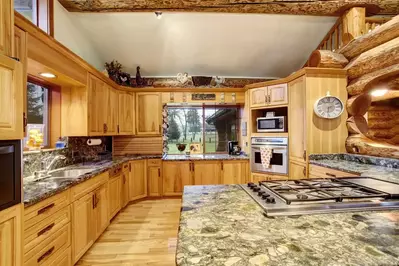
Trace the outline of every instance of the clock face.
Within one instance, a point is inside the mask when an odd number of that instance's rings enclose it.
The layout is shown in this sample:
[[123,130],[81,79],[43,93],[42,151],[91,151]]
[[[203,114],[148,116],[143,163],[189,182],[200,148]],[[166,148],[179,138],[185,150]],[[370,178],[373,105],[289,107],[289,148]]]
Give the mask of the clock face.
[[342,113],[344,108],[342,102],[339,98],[331,96],[325,96],[327,97],[323,97],[317,101],[316,102],[314,106],[314,110],[316,114],[317,115],[322,118],[333,119],[339,117]]

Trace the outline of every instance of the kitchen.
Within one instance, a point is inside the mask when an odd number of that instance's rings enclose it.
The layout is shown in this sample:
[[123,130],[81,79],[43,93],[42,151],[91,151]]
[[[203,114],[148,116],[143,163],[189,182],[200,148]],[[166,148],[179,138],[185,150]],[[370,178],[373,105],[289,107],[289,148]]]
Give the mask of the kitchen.
[[1,0],[1,12],[0,163],[3,171],[0,201],[1,265],[336,265],[399,265],[399,183],[398,96],[399,3],[357,1],[353,3],[284,3],[279,5],[234,3],[221,5],[217,0],[193,6],[190,0],[155,4],[145,2],[129,6],[128,0],[111,7],[107,1],[82,3],[68,0],[9,1]]

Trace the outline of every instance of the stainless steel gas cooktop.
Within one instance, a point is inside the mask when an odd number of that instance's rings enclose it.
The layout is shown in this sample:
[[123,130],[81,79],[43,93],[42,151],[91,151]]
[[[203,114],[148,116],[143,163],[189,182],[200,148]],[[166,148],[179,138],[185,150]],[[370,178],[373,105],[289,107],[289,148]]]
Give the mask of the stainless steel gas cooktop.
[[279,181],[262,181],[257,184],[253,183],[249,183],[241,186],[264,210],[267,216],[283,216],[343,212],[382,210],[399,209],[399,184],[366,177],[349,177],[351,178],[327,179],[310,179]]

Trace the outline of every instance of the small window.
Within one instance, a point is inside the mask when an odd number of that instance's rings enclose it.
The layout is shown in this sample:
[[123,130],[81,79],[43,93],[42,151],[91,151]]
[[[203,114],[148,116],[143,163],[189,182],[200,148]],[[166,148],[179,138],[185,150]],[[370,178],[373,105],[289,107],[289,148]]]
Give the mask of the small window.
[[52,37],[54,32],[53,17],[53,0],[14,0],[14,10],[21,14],[23,16],[35,25],[44,31]]
[[14,0],[14,9],[34,24],[37,25],[37,1],[35,0]]
[[28,82],[27,87],[27,130],[26,128],[27,135],[24,141],[24,148],[28,150],[33,150],[38,149],[49,146],[49,134],[48,136],[49,128],[48,126],[49,122],[49,90],[43,86]]
[[239,107],[235,106],[227,107],[211,106],[193,107],[186,107],[168,106],[168,125],[167,138],[168,154],[180,154],[176,144],[186,144],[186,148],[185,151],[189,151],[188,146],[192,143],[199,143],[201,148],[201,153],[228,153],[227,147],[228,141],[236,141],[238,136],[239,111]]

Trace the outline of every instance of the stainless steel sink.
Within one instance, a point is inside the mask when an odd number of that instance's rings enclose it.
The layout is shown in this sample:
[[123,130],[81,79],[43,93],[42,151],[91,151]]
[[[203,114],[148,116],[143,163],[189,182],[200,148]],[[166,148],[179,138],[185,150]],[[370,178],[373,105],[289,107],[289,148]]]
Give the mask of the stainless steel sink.
[[83,168],[81,169],[70,169],[58,170],[51,173],[50,174],[52,179],[61,178],[77,178],[85,174],[97,170],[94,168]]

